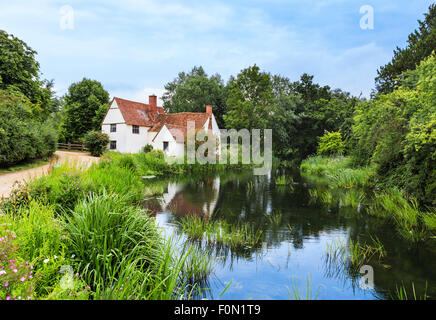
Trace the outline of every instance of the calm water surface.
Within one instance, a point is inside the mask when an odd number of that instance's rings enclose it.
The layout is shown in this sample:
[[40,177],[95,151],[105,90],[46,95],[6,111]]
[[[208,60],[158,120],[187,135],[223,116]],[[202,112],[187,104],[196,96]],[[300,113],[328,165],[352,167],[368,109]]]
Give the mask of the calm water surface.
[[[266,176],[254,176],[251,171],[214,176],[185,178],[174,181],[149,181],[154,184],[161,184],[166,191],[163,195],[149,200],[147,206],[156,213],[156,219],[169,235],[181,233],[177,221],[190,214],[210,219],[223,219],[231,223],[248,222],[263,230],[265,234],[265,242],[261,248],[252,249],[248,248],[242,252],[233,252],[228,249],[213,252],[215,268],[203,285],[202,298],[217,299],[231,281],[230,285],[221,298],[225,299],[289,299],[294,287],[299,287],[299,292],[305,297],[308,290],[319,299],[387,299],[393,295],[397,286],[405,285],[411,295],[413,284],[418,295],[426,293],[430,299],[436,298],[436,251],[430,246],[417,247],[402,240],[395,231],[395,227],[387,221],[366,215],[363,210],[343,206],[340,201],[325,205],[314,199],[313,190],[317,190],[318,185],[295,174],[290,174],[294,182],[287,186],[278,186],[274,183],[278,173],[274,172]],[[359,284],[362,275],[342,264],[329,262],[326,254],[329,244],[358,240],[362,243],[370,241],[371,236],[379,238],[388,254],[384,258],[372,258],[368,263],[374,270],[374,289],[362,289]],[[273,222],[268,216],[278,216]]]

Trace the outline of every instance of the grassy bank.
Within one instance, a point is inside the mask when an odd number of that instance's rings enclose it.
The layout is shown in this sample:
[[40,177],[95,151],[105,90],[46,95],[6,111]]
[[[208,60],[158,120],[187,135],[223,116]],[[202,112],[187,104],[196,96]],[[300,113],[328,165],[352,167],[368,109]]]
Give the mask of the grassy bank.
[[374,177],[374,169],[370,167],[362,167],[356,168],[352,166],[351,159],[346,157],[325,157],[317,156],[306,159],[300,166],[301,174],[309,180],[317,180],[322,187],[316,188],[309,191],[313,198],[327,205],[336,204],[345,206],[365,208],[366,212],[377,217],[391,219],[394,223],[399,234],[405,239],[415,242],[425,241],[436,237],[436,211],[432,208],[420,208],[416,199],[407,195],[403,191],[396,188],[380,189]]
[[0,168],[0,175],[19,171],[24,170],[30,169],[42,166],[48,164],[52,160],[56,159],[56,158],[55,154],[53,157],[47,157],[33,160],[17,164],[7,168]]
[[[162,188],[142,177],[146,175],[159,175],[180,174],[229,169],[230,165],[209,166],[191,165],[168,165],[159,153],[123,155],[108,153],[99,164],[94,164],[88,169],[73,165],[53,168],[50,174],[22,186],[13,192],[10,198],[1,202],[0,230],[0,299],[168,299],[189,298],[194,291],[201,290],[201,280],[212,271],[213,265],[211,258],[194,246],[186,245],[181,251],[177,239],[166,239],[142,205],[146,196],[163,192]],[[238,246],[243,242],[241,236],[232,235],[233,229],[228,234],[232,244]]]

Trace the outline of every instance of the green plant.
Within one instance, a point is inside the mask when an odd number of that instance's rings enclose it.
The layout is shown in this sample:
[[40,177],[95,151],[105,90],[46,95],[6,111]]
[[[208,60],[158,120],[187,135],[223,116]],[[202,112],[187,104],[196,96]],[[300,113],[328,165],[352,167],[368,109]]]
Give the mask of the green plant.
[[7,232],[0,232],[0,300],[26,300],[32,298],[33,290],[33,265],[27,261],[19,258],[17,252],[19,248],[16,242],[16,236],[14,232],[11,231]]
[[109,136],[106,134],[99,131],[90,131],[85,135],[84,140],[85,147],[90,151],[91,155],[98,157],[102,155],[105,151],[106,150],[109,143]]
[[153,146],[149,144],[148,144],[143,147],[143,151],[144,153],[148,153],[152,151],[153,150]]
[[340,132],[326,132],[319,140],[318,149],[317,153],[320,155],[340,155],[344,153],[345,148],[345,144],[342,139],[342,136]]
[[279,186],[283,186],[292,184],[293,183],[292,178],[287,178],[285,175],[281,175],[275,179],[275,184]]
[[183,232],[187,235],[189,239],[198,241],[203,239],[207,241],[209,244],[222,245],[229,247],[236,250],[241,249],[253,248],[262,246],[264,233],[259,229],[257,230],[248,224],[243,223],[235,224],[229,224],[223,220],[207,221],[200,217],[192,216],[188,216],[180,220],[179,223]]
[[421,295],[417,295],[415,287],[415,285],[412,281],[411,286],[411,292],[407,289],[403,282],[400,286],[396,285],[396,288],[394,294],[390,295],[391,299],[396,300],[427,300],[428,294],[427,296],[428,284],[426,281],[424,293]]
[[306,281],[304,291],[302,286],[299,282],[297,278],[293,279],[291,285],[291,289],[287,288],[289,297],[292,300],[316,300],[320,294],[320,290],[319,286],[317,290],[314,294],[312,288],[311,278],[309,275],[306,279]]

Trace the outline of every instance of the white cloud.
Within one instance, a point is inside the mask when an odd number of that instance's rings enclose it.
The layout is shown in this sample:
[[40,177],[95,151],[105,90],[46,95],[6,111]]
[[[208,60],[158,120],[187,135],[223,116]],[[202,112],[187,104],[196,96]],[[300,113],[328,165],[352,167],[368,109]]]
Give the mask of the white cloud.
[[[366,96],[373,86],[373,81],[377,68],[387,62],[392,54],[392,48],[386,46],[386,39],[392,42],[393,33],[378,28],[372,33],[361,33],[359,26],[359,13],[360,3],[343,0],[307,1],[292,0],[254,1],[250,3],[218,2],[137,0],[115,1],[54,1],[44,0],[36,2],[17,0],[1,4],[0,19],[0,28],[18,36],[39,52],[38,58],[45,78],[55,79],[56,87],[62,95],[70,84],[84,77],[96,79],[111,89],[109,94],[129,98],[137,97],[144,102],[144,88],[159,88],[162,92],[164,84],[172,80],[181,71],[188,71],[195,65],[202,65],[208,73],[220,73],[224,79],[255,63],[265,70],[288,76],[294,81],[304,72],[314,74],[316,80],[334,87],[339,87],[358,95],[362,90]],[[75,10],[75,29],[63,31],[59,28],[59,9],[67,3]],[[412,7],[418,7],[417,2],[398,1],[393,10],[410,12]],[[389,12],[389,7],[382,2],[374,0],[375,12]],[[412,30],[406,30],[405,37]]]

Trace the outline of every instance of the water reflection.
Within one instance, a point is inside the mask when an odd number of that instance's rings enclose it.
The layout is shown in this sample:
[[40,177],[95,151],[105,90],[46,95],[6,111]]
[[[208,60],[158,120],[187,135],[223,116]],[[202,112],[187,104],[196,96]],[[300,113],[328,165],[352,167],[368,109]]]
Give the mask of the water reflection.
[[[146,206],[157,214],[157,218],[174,233],[182,233],[177,222],[187,215],[195,215],[210,220],[219,219],[231,223],[245,222],[261,229],[264,234],[263,245],[258,248],[249,248],[237,251],[200,242],[194,244],[209,253],[216,260],[215,274],[204,280],[209,290],[204,290],[197,298],[206,297],[211,298],[218,297],[229,282],[233,282],[222,299],[289,299],[288,289],[293,279],[298,278],[302,284],[309,275],[312,288],[320,291],[319,299],[387,299],[402,282],[408,287],[413,281],[416,291],[420,294],[428,284],[427,294],[431,297],[436,297],[435,285],[436,277],[436,253],[433,248],[415,247],[404,241],[397,235],[394,227],[387,221],[367,215],[361,208],[363,190],[333,190],[321,182],[299,177],[298,173],[286,172],[294,183],[284,186],[275,185],[275,178],[285,173],[277,171],[265,176],[253,176],[251,171],[208,177],[186,177],[177,180],[154,182],[165,184],[164,195],[146,200]],[[382,259],[373,259],[367,262],[374,268],[375,290],[364,290],[359,287],[360,274],[347,265],[326,259],[327,244],[340,239],[346,243],[351,239],[366,243],[372,236],[379,238],[388,254]]]

